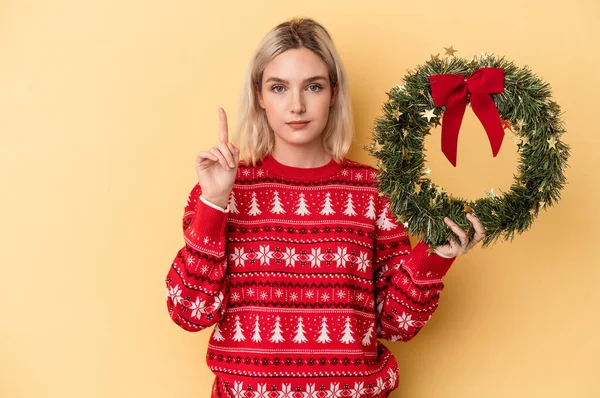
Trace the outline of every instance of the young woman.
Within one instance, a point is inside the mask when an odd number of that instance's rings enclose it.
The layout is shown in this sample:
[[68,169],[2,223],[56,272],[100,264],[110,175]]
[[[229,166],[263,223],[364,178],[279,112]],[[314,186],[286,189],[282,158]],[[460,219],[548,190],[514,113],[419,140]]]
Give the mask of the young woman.
[[328,32],[312,19],[294,19],[276,26],[261,42],[250,63],[244,87],[235,137],[239,147],[229,142],[225,110],[219,108],[220,127],[218,143],[208,151],[197,153],[196,168],[199,182],[191,190],[183,216],[184,246],[177,254],[167,276],[167,306],[172,320],[187,331],[199,331],[215,324],[208,347],[207,362],[216,376],[211,397],[386,397],[398,384],[398,366],[391,352],[376,339],[407,341],[414,337],[436,310],[443,286],[442,279],[456,256],[464,254],[484,237],[484,229],[477,218],[469,214],[475,233],[472,239],[449,218],[444,221],[462,240],[434,248],[435,254],[421,241],[413,249],[403,227],[390,212],[388,197],[377,193],[377,169],[345,158],[353,136],[352,110],[345,72]]

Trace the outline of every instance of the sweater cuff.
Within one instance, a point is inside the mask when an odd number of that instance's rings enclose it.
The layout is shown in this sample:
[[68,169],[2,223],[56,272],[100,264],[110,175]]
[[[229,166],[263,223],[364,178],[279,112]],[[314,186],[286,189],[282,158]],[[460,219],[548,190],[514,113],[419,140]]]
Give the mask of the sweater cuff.
[[434,252],[430,253],[427,251],[431,248],[421,240],[411,251],[409,260],[405,263],[405,267],[410,273],[415,283],[423,283],[440,282],[447,272],[454,261],[456,257],[446,258],[441,256]]
[[200,196],[200,200],[204,202],[206,204],[214,208],[223,212],[228,212],[229,210],[229,205],[228,203],[226,208],[223,208],[209,201],[202,196]]
[[192,242],[207,249],[222,251],[224,248],[225,238],[224,240],[226,226],[229,212],[229,208],[223,210],[218,206],[206,203],[202,198],[197,203],[197,208],[189,227],[186,229],[186,234]]

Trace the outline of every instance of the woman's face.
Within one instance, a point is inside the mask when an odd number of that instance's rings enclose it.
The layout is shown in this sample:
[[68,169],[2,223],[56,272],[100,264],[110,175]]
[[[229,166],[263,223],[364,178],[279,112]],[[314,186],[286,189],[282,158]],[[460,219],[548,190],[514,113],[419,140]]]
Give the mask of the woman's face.
[[[328,119],[330,107],[334,104],[336,89],[332,89],[328,76],[327,65],[311,50],[304,48],[288,50],[278,55],[268,64],[263,73],[261,90],[258,94],[258,98],[261,108],[265,109],[269,124],[274,131],[276,141],[282,141],[293,146],[315,144],[324,129]],[[298,120],[309,122],[303,125],[295,125],[289,123]]]

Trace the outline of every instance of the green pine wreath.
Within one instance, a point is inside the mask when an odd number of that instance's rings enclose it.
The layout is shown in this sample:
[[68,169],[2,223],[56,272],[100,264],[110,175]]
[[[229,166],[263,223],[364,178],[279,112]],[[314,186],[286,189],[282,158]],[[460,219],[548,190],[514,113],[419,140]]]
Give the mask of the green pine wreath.
[[[449,238],[461,241],[447,226],[443,220],[446,215],[471,235],[471,224],[465,216],[469,211],[479,218],[486,230],[483,248],[500,239],[508,240],[528,229],[541,210],[553,205],[560,199],[560,192],[566,183],[564,173],[571,148],[560,139],[565,130],[559,105],[552,99],[551,88],[527,67],[520,68],[504,58],[482,53],[469,61],[454,56],[452,46],[441,59],[438,54],[403,77],[403,83],[388,91],[389,100],[382,105],[383,116],[376,118],[372,142],[364,148],[376,159],[379,170],[378,187],[380,195],[387,195],[391,202],[390,210],[412,235],[419,237],[432,247],[445,244]],[[429,170],[425,169],[424,141],[431,129],[441,123],[446,106],[436,107],[432,98],[429,76],[443,74],[458,74],[467,77],[480,68],[502,68],[504,72],[504,92],[491,95],[505,129],[510,129],[517,144],[519,157],[518,172],[508,192],[488,192],[486,196],[472,201],[453,197],[435,184],[427,177]]]

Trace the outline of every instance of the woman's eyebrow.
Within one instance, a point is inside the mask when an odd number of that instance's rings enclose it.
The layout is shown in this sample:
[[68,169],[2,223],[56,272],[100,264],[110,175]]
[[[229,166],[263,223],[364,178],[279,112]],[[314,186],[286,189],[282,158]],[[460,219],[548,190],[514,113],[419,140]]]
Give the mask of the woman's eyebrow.
[[[304,80],[304,82],[311,82],[319,80],[323,80],[327,81],[327,79],[325,77],[321,76],[314,76]],[[266,83],[270,81],[272,81],[280,83],[289,83],[288,81],[275,77],[270,77],[264,82]]]

